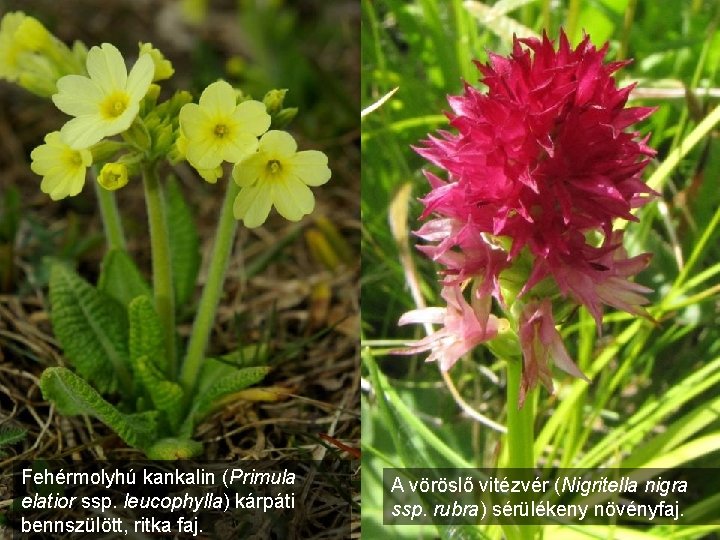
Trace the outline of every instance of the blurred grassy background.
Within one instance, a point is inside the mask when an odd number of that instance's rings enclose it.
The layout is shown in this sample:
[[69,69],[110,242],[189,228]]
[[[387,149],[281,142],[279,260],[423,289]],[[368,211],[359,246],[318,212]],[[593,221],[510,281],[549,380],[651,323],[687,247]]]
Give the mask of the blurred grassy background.
[[[660,321],[657,325],[607,311],[603,336],[597,336],[591,319],[583,309],[563,326],[567,349],[593,381],[590,385],[559,376],[554,397],[543,390],[538,404],[536,457],[540,466],[720,466],[720,427],[720,334],[718,330],[719,252],[717,238],[720,166],[715,116],[701,123],[719,103],[720,3],[708,0],[655,2],[651,0],[505,0],[483,2],[454,0],[362,0],[362,108],[370,107],[397,87],[397,93],[362,119],[362,345],[366,391],[363,396],[363,531],[373,538],[500,537],[497,529],[420,528],[412,527],[382,528],[381,467],[435,467],[457,465],[494,466],[502,454],[503,436],[470,418],[475,411],[502,424],[505,417],[504,368],[482,347],[452,369],[450,386],[424,358],[387,356],[387,351],[421,335],[413,328],[396,328],[401,313],[416,307],[408,287],[406,267],[417,267],[418,287],[429,305],[440,305],[434,266],[411,247],[421,206],[416,199],[429,191],[420,170],[428,165],[409,148],[428,133],[445,124],[446,96],[461,93],[463,79],[475,85],[480,77],[471,59],[487,62],[487,50],[508,54],[513,33],[523,37],[546,31],[554,39],[563,26],[576,44],[586,31],[597,46],[610,41],[609,60],[631,58],[634,62],[617,74],[621,87],[638,81],[631,103],[657,106],[659,110],[639,127],[659,153],[646,175],[663,196],[640,212],[640,223],[629,225],[625,241],[630,254],[653,251],[653,262],[637,280],[653,288],[651,313]],[[696,515],[710,516],[720,508],[720,470],[713,478],[696,482]],[[623,537],[639,531],[580,529],[576,531],[548,529],[545,537]],[[708,528],[644,528],[650,538],[700,538],[709,533]]]

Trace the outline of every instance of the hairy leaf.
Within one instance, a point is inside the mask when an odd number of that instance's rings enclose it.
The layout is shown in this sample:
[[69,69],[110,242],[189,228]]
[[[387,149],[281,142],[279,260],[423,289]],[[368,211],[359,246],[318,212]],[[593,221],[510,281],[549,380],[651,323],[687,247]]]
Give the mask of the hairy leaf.
[[149,394],[155,408],[165,413],[172,429],[175,430],[179,425],[181,420],[183,401],[183,391],[179,384],[166,380],[161,371],[151,362],[146,355],[134,360],[134,364],[140,379]]
[[[212,411],[217,401],[233,393],[244,389],[262,380],[270,371],[270,367],[248,367],[250,368],[234,369],[230,372],[226,372],[222,378],[214,380],[214,384],[208,384],[210,379],[202,379],[198,392],[198,396],[193,407],[194,411],[193,416],[196,422],[201,419]],[[212,359],[207,359],[205,365],[214,363]]]
[[169,232],[173,279],[176,298],[176,307],[181,309],[192,297],[201,261],[198,235],[191,210],[187,205],[178,182],[174,177],[170,177],[167,183],[167,219]]
[[129,334],[129,343],[130,355],[134,373],[150,398],[155,408],[166,413],[170,426],[174,429],[178,427],[182,410],[183,393],[180,385],[169,380],[161,362],[164,357],[164,345],[162,324],[156,311],[152,300],[147,296],[139,296],[131,301],[128,307],[128,314],[130,326]]
[[133,367],[136,371],[136,360],[142,357],[147,357],[158,369],[163,369],[162,361],[165,357],[163,328],[153,302],[149,295],[135,297],[128,305],[129,333],[129,352]]
[[157,432],[157,411],[151,411],[135,414],[123,414],[112,405],[103,399],[98,392],[80,377],[64,367],[53,367],[45,369],[40,380],[40,385],[43,396],[54,403],[60,413],[68,415],[76,415],[85,414],[93,416],[114,430],[128,445],[141,449],[145,449],[151,445]]
[[0,429],[0,457],[5,456],[5,452],[2,449],[2,447],[14,444],[24,439],[27,433],[27,429],[12,427],[8,427],[2,426]]
[[51,316],[54,333],[62,346],[67,357],[77,369],[78,372],[101,392],[111,392],[118,388],[120,382],[125,389],[131,386],[127,346],[127,316],[122,306],[111,297],[93,287],[66,265],[55,261],[51,267],[50,288]]
[[152,295],[151,288],[127,252],[119,249],[112,249],[106,253],[101,266],[101,272],[98,282],[98,289],[103,291],[117,300],[126,307],[133,298],[142,295]]
[[[262,366],[267,363],[268,350],[267,343],[259,343],[245,346],[219,357],[208,358],[203,365],[200,378],[201,378],[200,385],[206,384],[205,380],[210,377],[218,376],[221,377],[228,373],[232,373],[236,368]],[[218,369],[222,370],[220,374],[216,373]]]

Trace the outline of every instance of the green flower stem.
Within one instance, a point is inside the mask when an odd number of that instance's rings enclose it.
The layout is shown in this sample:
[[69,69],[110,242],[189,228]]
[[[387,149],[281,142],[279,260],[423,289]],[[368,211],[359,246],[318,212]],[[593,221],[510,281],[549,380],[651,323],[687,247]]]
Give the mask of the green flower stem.
[[93,182],[99,203],[107,244],[108,250],[115,249],[126,250],[126,244],[123,229],[116,202],[114,193],[108,191],[100,186],[96,179],[97,175],[97,171],[93,167],[92,174]]
[[[507,467],[513,469],[525,469],[529,478],[535,465],[534,456],[534,390],[528,391],[523,408],[517,408],[522,376],[522,359],[508,359],[507,364],[507,434],[506,441],[508,453]],[[537,527],[526,525],[517,527],[520,539],[534,539]]]
[[522,374],[522,361],[518,359],[507,360],[507,428],[508,468],[534,468],[534,462],[533,448],[534,440],[533,427],[534,423],[532,401],[532,397],[529,392],[523,408],[518,408],[518,400]]
[[195,383],[198,377],[207,344],[215,317],[227,270],[228,263],[233,247],[238,223],[233,214],[233,203],[240,189],[233,180],[229,178],[225,197],[217,227],[207,280],[203,290],[188,344],[187,353],[181,369],[180,383],[187,395],[191,395]]
[[153,285],[155,306],[163,326],[165,338],[167,361],[167,374],[171,380],[175,380],[177,371],[175,348],[175,317],[174,294],[169,239],[164,198],[158,177],[156,163],[150,163],[143,168],[143,178],[150,233],[153,274]]

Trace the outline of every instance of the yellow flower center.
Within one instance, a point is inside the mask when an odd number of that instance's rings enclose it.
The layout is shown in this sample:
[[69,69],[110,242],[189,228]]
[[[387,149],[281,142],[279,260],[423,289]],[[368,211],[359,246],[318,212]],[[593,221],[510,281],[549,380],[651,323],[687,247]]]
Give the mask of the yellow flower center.
[[106,184],[107,184],[107,187],[113,187],[118,185],[121,177],[121,175],[110,172],[108,173],[107,173],[104,179]]
[[116,91],[106,97],[100,106],[102,116],[106,119],[114,119],[121,115],[127,108],[129,102],[129,98],[128,94],[122,91]]
[[71,150],[66,153],[65,158],[66,162],[70,168],[77,168],[83,166],[83,161],[80,152]]
[[273,176],[278,175],[282,170],[282,166],[279,160],[273,160],[268,161],[266,168],[268,173]]
[[214,129],[214,133],[216,137],[220,138],[224,138],[228,133],[229,132],[229,128],[224,124],[217,124]]

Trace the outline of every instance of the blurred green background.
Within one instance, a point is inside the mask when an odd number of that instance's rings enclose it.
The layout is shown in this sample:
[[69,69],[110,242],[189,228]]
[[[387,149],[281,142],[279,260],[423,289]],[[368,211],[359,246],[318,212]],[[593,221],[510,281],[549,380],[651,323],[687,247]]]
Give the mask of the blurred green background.
[[[563,324],[562,332],[569,352],[592,381],[590,385],[557,372],[555,396],[541,390],[535,429],[537,440],[534,451],[538,467],[660,467],[671,478],[675,467],[716,467],[692,484],[696,490],[687,510],[701,523],[720,515],[720,397],[720,332],[718,328],[720,185],[720,156],[717,137],[718,112],[707,118],[719,102],[720,3],[710,0],[656,2],[652,0],[505,0],[483,2],[454,0],[362,0],[362,107],[369,109],[362,121],[362,345],[364,388],[362,407],[363,475],[363,532],[369,538],[500,538],[500,528],[406,527],[382,528],[382,467],[495,466],[505,437],[470,417],[477,413],[503,425],[506,414],[503,364],[481,347],[451,370],[449,384],[424,357],[390,356],[388,351],[422,335],[417,328],[397,328],[399,315],[415,306],[407,278],[414,276],[427,305],[441,305],[435,267],[412,247],[421,206],[417,199],[430,190],[420,171],[428,165],[409,147],[446,123],[447,95],[461,94],[463,79],[477,86],[480,75],[471,60],[487,61],[487,51],[508,54],[514,33],[521,37],[547,32],[553,40],[562,26],[576,45],[586,31],[598,47],[609,40],[608,60],[633,59],[616,77],[621,87],[637,81],[630,104],[658,106],[657,112],[638,127],[659,153],[645,174],[662,197],[647,206],[627,229],[625,245],[631,255],[648,251],[655,255],[649,267],[637,280],[653,289],[651,310],[657,325],[606,309],[602,337],[583,308]],[[712,526],[546,528],[544,538],[703,538],[719,528]]]

